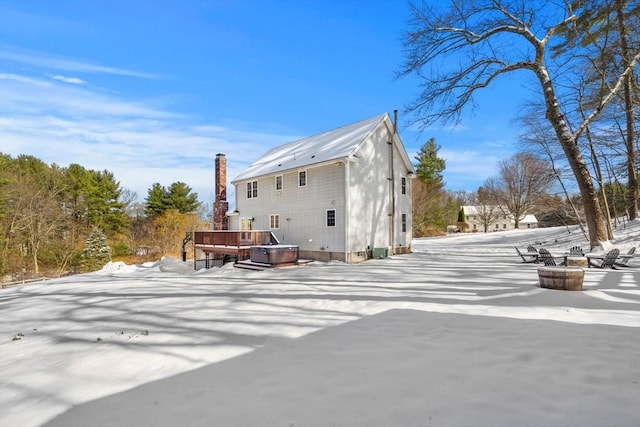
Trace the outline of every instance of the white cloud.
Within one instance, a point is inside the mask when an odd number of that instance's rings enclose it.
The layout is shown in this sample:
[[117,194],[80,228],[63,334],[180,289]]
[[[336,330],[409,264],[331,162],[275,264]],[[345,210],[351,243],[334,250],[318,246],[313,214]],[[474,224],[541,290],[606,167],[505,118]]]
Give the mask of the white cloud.
[[[0,80],[11,81],[32,85],[44,87],[47,87],[51,85],[50,83],[42,80],[25,76],[9,73],[0,73]],[[4,83],[3,85],[3,97],[7,96],[4,92]]]
[[53,75],[49,77],[53,78],[52,79],[61,81],[66,83],[75,84],[84,84],[87,83],[83,80],[78,78],[72,77],[67,77],[60,75]]
[[158,182],[165,187],[176,181],[186,182],[198,195],[201,201],[212,203],[214,183],[214,161],[216,153],[226,153],[228,161],[228,182],[270,147],[292,140],[298,137],[257,131],[247,124],[235,123],[236,128],[214,123],[193,123],[189,117],[158,107],[154,101],[142,100],[129,101],[115,95],[93,90],[89,87],[60,83],[61,79],[44,80],[12,74],[0,76],[3,96],[0,100],[0,151],[11,155],[26,154],[33,155],[50,164],[54,163],[64,167],[74,162],[90,169],[112,171],[123,188],[135,191],[142,201],[153,183]]
[[0,52],[0,59],[7,61],[11,61],[31,65],[48,69],[53,69],[79,72],[109,74],[150,79],[159,78],[154,74],[121,68],[99,65],[86,61],[61,57],[34,51],[13,49],[4,47]]

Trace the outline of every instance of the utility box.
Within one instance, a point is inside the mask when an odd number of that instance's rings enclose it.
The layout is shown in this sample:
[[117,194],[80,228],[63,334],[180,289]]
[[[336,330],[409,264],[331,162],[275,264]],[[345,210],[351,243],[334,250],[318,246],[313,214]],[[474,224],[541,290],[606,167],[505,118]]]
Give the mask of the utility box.
[[379,247],[373,249],[372,257],[377,259],[386,258],[388,255],[388,249],[385,247]]

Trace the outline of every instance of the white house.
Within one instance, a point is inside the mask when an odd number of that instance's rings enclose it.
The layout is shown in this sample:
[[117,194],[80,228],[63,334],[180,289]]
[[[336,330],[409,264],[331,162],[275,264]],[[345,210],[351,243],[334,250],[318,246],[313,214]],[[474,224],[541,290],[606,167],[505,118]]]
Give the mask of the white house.
[[[515,221],[512,214],[504,207],[483,205],[477,206],[462,206],[465,221],[468,225],[467,232],[485,232],[485,223],[487,226],[487,232],[498,231],[505,231],[515,229]],[[537,228],[538,222],[534,214],[528,214],[519,220],[519,229]]]
[[300,258],[320,260],[338,260],[349,263],[363,261],[372,256],[410,251],[412,238],[412,186],[410,181],[414,174],[414,169],[389,115],[385,113],[377,116],[271,149],[231,181],[235,188],[235,211],[229,215],[229,230],[270,230],[282,244],[298,245]]

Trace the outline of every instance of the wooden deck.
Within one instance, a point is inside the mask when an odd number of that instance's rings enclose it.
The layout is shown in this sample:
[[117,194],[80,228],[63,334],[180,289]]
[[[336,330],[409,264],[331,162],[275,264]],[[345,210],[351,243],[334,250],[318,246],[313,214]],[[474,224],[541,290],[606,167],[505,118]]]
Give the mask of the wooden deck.
[[194,251],[203,251],[208,258],[212,254],[214,257],[227,255],[235,257],[238,261],[250,259],[250,246],[256,246],[274,244],[279,244],[278,240],[270,231],[258,230],[240,231],[220,230],[214,231],[195,231],[193,236],[194,246]]

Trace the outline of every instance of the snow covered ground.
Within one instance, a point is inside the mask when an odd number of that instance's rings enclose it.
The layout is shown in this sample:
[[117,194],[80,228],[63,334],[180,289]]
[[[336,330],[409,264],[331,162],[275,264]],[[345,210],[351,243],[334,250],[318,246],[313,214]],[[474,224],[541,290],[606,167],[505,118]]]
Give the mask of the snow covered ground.
[[[240,270],[230,266],[194,272],[191,264],[172,259],[136,266],[113,263],[96,273],[73,276],[4,290],[0,293],[0,426],[324,426],[604,426],[640,426],[640,258],[633,259],[625,270],[587,269],[582,293],[540,289],[536,265],[523,264],[513,248],[541,242],[558,255],[576,244],[589,246],[577,229],[556,228],[483,234],[466,234],[414,241],[414,253],[353,265],[332,262],[264,271]],[[616,239],[609,243],[624,252],[640,243],[640,220],[616,229]]]

